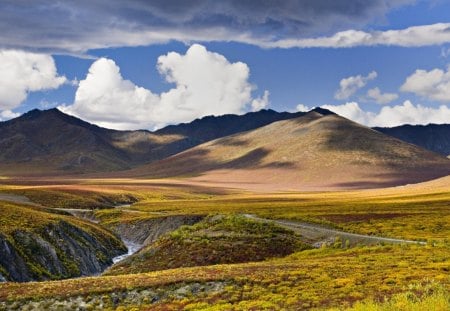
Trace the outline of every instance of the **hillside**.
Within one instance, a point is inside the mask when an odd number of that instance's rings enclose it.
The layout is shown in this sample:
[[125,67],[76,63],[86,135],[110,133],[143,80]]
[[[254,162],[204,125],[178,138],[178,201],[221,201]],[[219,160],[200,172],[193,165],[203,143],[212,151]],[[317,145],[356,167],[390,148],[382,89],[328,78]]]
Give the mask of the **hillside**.
[[434,124],[427,125],[405,125],[389,128],[373,128],[383,133],[410,143],[446,156],[450,156],[450,124],[444,124],[440,125]]
[[44,173],[77,173],[126,169],[140,163],[147,162],[149,155],[149,150],[157,149],[161,144],[165,145],[172,140],[171,137],[160,137],[145,131],[116,131],[102,128],[63,113],[56,109],[52,109],[44,111],[33,110],[15,119],[0,124],[0,161],[3,171],[10,171],[21,174]]
[[272,190],[307,189],[374,188],[419,182],[450,174],[450,161],[442,156],[396,139],[333,114],[324,115],[314,111],[301,117],[278,122],[250,131],[211,141],[168,158],[127,172],[126,176],[157,177],[187,177],[193,182],[241,188]]
[[76,219],[70,216],[60,215],[47,212],[38,208],[0,201],[0,281],[24,281],[58,279],[98,274],[112,264],[112,258],[123,253],[127,250],[120,239],[108,231],[94,224]]
[[262,126],[278,120],[292,118],[302,114],[279,113],[271,110],[264,110],[239,116],[235,115],[228,115],[217,117],[207,117],[193,121],[192,123],[170,126],[154,133],[145,130],[135,131],[119,131],[102,128],[79,119],[65,114],[56,109],[42,111],[35,109],[15,119],[0,123],[0,168],[4,174],[24,175],[41,174],[60,174],[113,171],[128,169],[136,166],[165,158],[209,140]]

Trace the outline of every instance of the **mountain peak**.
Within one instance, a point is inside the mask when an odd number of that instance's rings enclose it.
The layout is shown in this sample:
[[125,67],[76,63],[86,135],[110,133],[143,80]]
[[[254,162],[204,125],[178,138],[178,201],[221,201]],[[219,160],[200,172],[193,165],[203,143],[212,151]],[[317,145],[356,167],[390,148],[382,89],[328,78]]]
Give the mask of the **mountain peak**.
[[52,108],[47,110],[41,110],[36,108],[25,113],[21,116],[17,118],[22,118],[22,117],[30,119],[32,119],[44,116],[51,115],[65,115],[65,114],[56,108]]
[[2,126],[6,126],[9,124],[16,124],[32,122],[37,123],[41,123],[43,127],[54,126],[58,126],[55,124],[60,123],[87,128],[94,130],[107,130],[73,116],[67,114],[61,111],[57,108],[52,108],[45,110],[35,109],[31,110],[16,118],[3,122]]
[[321,114],[325,116],[326,115],[335,115],[335,113],[327,109],[319,107],[317,107],[313,109],[309,112],[316,112]]

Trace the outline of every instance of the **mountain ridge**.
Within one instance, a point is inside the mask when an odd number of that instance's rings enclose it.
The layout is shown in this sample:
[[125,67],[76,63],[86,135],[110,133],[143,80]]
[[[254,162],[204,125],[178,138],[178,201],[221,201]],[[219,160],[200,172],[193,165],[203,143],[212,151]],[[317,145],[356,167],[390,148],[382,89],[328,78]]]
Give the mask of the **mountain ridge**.
[[227,184],[239,187],[253,183],[276,185],[281,189],[305,189],[368,188],[392,186],[418,182],[444,176],[450,173],[450,161],[444,157],[411,144],[399,140],[334,114],[325,115],[312,111],[297,118],[275,122],[251,131],[243,132],[210,141],[172,156],[126,172],[123,176],[156,178],[179,177],[209,184]]
[[[61,175],[87,173],[103,173],[123,171],[127,174],[152,167],[152,172],[146,176],[159,177],[178,176],[177,167],[190,167],[192,172],[184,171],[180,175],[204,174],[194,170],[198,159],[204,166],[205,151],[194,147],[219,139],[224,144],[233,145],[242,153],[245,149],[248,154],[243,154],[229,163],[220,165],[220,169],[234,169],[238,171],[246,167],[270,156],[271,150],[262,147],[247,150],[245,141],[236,140],[234,136],[256,131],[268,126],[276,131],[266,134],[269,138],[274,135],[283,142],[284,131],[275,125],[280,122],[299,119],[303,120],[328,117],[334,120],[324,127],[318,127],[311,131],[321,133],[327,132],[335,147],[342,147],[348,139],[348,135],[336,138],[339,131],[348,126],[349,121],[325,109],[317,108],[307,113],[303,112],[292,113],[263,110],[242,115],[207,116],[188,123],[168,126],[155,132],[145,130],[131,131],[120,131],[103,128],[64,113],[55,108],[48,110],[32,110],[18,118],[0,123],[0,169],[3,175]],[[175,172],[170,176],[166,172],[158,175],[161,169],[155,166],[167,162],[165,160],[186,152],[198,152],[191,162],[173,166],[169,171]],[[280,158],[272,163],[265,163],[266,167],[258,167],[258,169],[267,171],[274,168],[288,170],[296,166]],[[350,149],[367,145],[368,137],[355,138],[347,147]],[[357,155],[363,160],[377,153],[379,149],[384,150],[385,146],[378,148],[372,148],[370,153]],[[375,130],[359,125],[356,129],[365,128],[364,136],[370,135],[366,131],[383,132],[377,128]],[[293,148],[301,143],[295,139],[285,144],[292,144]],[[311,140],[310,145],[322,142],[325,146],[329,141]],[[382,141],[387,141],[389,136],[376,137]],[[213,169],[217,163],[213,162],[206,165]],[[349,151],[336,149],[338,155]],[[287,148],[281,144],[275,147],[279,149]],[[321,165],[315,165],[317,170],[322,170]],[[435,154],[425,156],[435,158]],[[301,152],[301,149],[295,150],[291,152]],[[136,174],[142,177],[146,174]]]
[[417,125],[411,125],[407,124],[395,127],[375,127],[374,129],[383,133],[410,143],[446,156],[450,156],[450,124],[439,124]]
[[[3,171],[19,173],[23,172],[28,173],[34,171],[38,165],[41,169],[36,173],[83,173],[122,170],[131,168],[146,163],[159,160],[195,146],[208,140],[258,127],[282,119],[291,118],[304,113],[279,113],[272,110],[263,110],[259,112],[253,112],[242,115],[229,115],[214,117],[205,117],[186,124],[171,126],[156,132],[151,132],[146,130],[128,131],[121,131],[103,128],[62,112],[54,108],[47,110],[34,109],[17,118],[0,123],[0,167]],[[232,119],[232,124],[228,126],[224,124],[228,119]]]

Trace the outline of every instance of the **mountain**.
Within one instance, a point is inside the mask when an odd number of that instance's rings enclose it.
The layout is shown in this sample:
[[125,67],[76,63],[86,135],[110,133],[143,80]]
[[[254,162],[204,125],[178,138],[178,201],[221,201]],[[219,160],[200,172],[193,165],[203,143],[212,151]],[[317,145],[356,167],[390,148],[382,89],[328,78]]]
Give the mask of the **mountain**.
[[257,129],[213,140],[170,157],[126,172],[127,176],[160,177],[171,177],[178,176],[189,177],[191,181],[203,183],[226,185],[233,187],[242,187],[246,185],[251,187],[285,189],[327,189],[350,188],[369,188],[389,186],[419,182],[450,174],[450,160],[442,156],[383,134],[334,114],[321,114],[315,110],[297,118],[275,122]]
[[450,124],[443,124],[441,125],[433,124],[427,125],[405,125],[389,128],[374,128],[376,130],[388,135],[419,146],[426,149],[439,153],[446,156],[450,156]]
[[139,131],[119,131],[102,128],[79,119],[65,114],[56,109],[52,109],[43,111],[35,109],[15,119],[0,123],[0,167],[3,173],[23,174],[38,173],[76,173],[123,170],[167,157],[209,140],[251,129],[282,119],[292,118],[304,113],[279,113],[272,110],[264,110],[239,116],[235,115],[228,115],[217,117],[207,117],[196,120],[191,123],[167,127],[155,133],[143,130]]
[[[294,113],[284,112],[277,112],[270,109],[268,110],[261,110],[257,112],[248,113],[244,115],[237,115],[209,116],[199,119],[194,120],[193,122],[174,125],[170,125],[155,132],[155,134],[170,135],[179,135],[185,137],[185,139],[195,145],[218,138],[258,128],[276,121],[291,119],[305,115],[305,112],[298,112]],[[313,110],[324,114],[333,114],[331,111],[320,108],[316,108]]]

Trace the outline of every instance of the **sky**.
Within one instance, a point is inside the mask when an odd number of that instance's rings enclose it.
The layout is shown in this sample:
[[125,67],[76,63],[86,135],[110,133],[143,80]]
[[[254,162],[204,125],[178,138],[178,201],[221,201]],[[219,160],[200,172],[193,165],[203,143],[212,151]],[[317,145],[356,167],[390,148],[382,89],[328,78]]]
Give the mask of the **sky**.
[[167,125],[190,121],[207,115],[238,114],[265,109],[281,111],[305,111],[321,106],[367,126],[394,126],[406,124],[450,123],[450,0],[371,0],[232,0],[228,1],[200,0],[61,1],[45,0],[28,1],[0,0],[0,120],[8,120],[32,109],[48,109],[56,107],[62,111],[101,126],[117,129],[156,129]]

